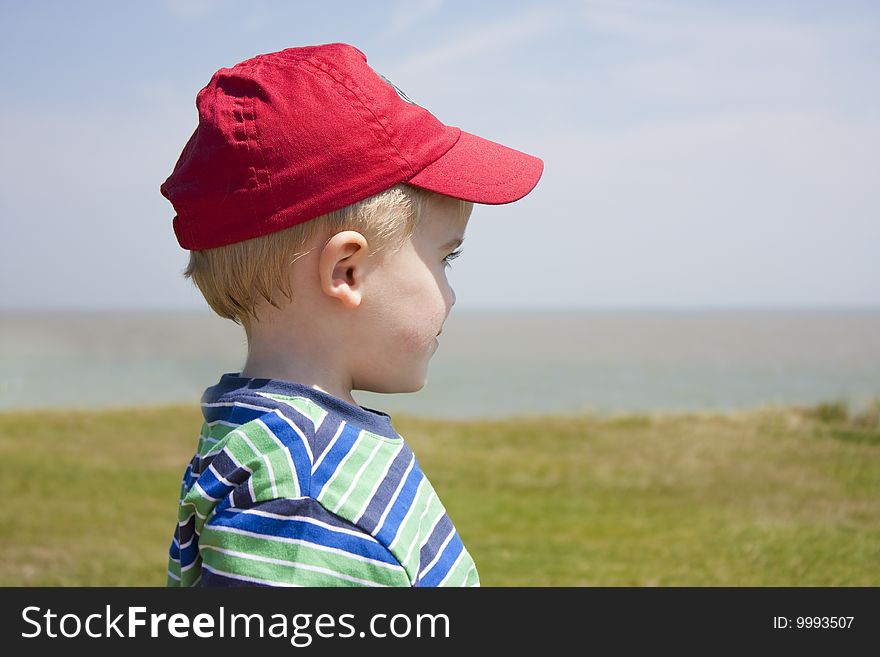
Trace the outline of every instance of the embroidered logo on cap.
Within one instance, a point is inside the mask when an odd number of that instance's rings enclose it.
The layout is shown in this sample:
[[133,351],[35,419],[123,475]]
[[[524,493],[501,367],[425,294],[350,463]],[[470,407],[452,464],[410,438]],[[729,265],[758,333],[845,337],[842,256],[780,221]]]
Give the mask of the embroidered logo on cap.
[[396,92],[399,97],[406,102],[412,105],[421,107],[412,100],[399,88],[384,76],[377,72],[377,74],[381,79],[392,87]]

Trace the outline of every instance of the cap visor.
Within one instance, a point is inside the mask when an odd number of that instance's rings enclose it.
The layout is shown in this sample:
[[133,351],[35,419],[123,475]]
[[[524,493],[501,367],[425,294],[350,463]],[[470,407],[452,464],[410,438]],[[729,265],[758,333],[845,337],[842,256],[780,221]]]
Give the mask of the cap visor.
[[463,200],[483,204],[505,204],[521,199],[535,187],[543,172],[543,160],[466,132],[461,131],[458,141],[443,155],[406,182],[411,185]]

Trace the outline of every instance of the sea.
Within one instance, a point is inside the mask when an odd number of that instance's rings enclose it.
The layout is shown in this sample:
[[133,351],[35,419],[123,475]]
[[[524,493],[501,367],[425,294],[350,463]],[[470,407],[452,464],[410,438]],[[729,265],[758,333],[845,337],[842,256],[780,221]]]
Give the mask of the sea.
[[[528,415],[593,413],[602,416],[636,412],[729,411],[779,405],[813,405],[825,402],[844,402],[857,413],[880,400],[880,310],[785,309],[709,310],[585,310],[481,311],[456,308],[445,323],[438,350],[431,361],[427,385],[419,392],[402,394],[352,393],[360,405],[389,412],[440,418],[493,418]],[[242,328],[207,311],[53,311],[0,313],[0,410],[59,408],[95,409],[172,403],[197,404],[205,388],[216,383],[222,373],[241,371],[248,349]]]

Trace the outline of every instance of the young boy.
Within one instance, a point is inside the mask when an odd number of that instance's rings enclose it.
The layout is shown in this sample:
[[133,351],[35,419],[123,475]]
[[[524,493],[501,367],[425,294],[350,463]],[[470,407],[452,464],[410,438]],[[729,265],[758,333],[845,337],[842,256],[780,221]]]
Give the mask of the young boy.
[[381,586],[478,586],[477,568],[407,443],[395,432],[388,414],[359,406],[350,393],[355,389],[391,393],[419,391],[425,384],[428,364],[455,298],[444,271],[458,252],[473,203],[502,204],[522,198],[538,183],[544,164],[538,159],[445,125],[369,67],[361,50],[338,43],[264,54],[216,72],[197,98],[199,124],[160,191],[175,207],[174,230],[180,245],[191,252],[187,272],[216,313],[244,326],[249,348],[242,372],[224,374],[202,397],[203,424],[196,453],[183,476],[177,525],[170,550],[168,585]]

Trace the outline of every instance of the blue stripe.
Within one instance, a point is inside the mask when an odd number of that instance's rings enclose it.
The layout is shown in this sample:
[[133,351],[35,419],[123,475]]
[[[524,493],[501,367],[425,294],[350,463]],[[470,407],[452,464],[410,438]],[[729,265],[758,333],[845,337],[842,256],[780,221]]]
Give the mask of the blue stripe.
[[287,449],[292,458],[301,496],[306,496],[310,494],[310,485],[312,462],[303,440],[289,424],[275,413],[266,415],[262,420]]
[[341,462],[349,452],[353,446],[360,432],[360,428],[346,423],[341,434],[334,445],[326,455],[318,468],[312,476],[311,492],[315,497],[319,496],[321,489],[332,476]]
[[337,548],[358,556],[362,556],[390,564],[399,564],[393,555],[384,547],[371,540],[330,530],[304,521],[289,519],[273,519],[247,513],[229,510],[221,514],[213,516],[206,528],[217,526],[233,528],[260,534],[269,537],[277,537],[303,540],[317,545]]
[[206,467],[203,473],[198,480],[199,487],[209,496],[221,500],[228,495],[235,486],[224,484],[214,473],[214,471]]
[[375,536],[384,545],[389,545],[393,540],[403,519],[414,500],[417,489],[423,477],[422,473],[417,462],[415,461],[399,495],[379,531]]
[[463,549],[463,544],[457,533],[447,545],[441,557],[438,561],[426,574],[424,578],[419,580],[415,585],[425,587],[436,587],[448,573],[455,561],[461,553]]
[[181,569],[189,565],[199,557],[198,537],[197,539],[192,540],[188,546],[180,550],[180,561]]
[[239,425],[260,417],[268,412],[264,410],[257,410],[239,406],[203,406],[202,409],[205,421],[209,423],[221,420],[234,424]]

